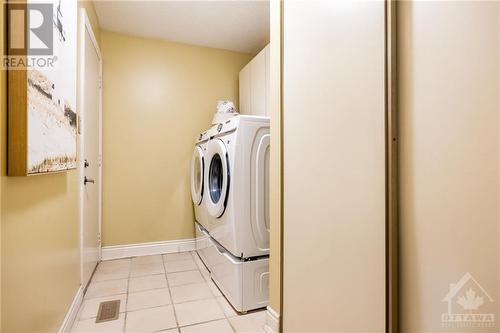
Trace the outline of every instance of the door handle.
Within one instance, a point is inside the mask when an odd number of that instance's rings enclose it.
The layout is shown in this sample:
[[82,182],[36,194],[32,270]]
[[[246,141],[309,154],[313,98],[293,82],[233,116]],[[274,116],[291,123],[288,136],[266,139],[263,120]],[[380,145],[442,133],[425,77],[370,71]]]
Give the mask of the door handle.
[[95,184],[95,180],[90,178],[87,178],[85,175],[84,177],[84,185],[87,185],[85,184],[90,183]]

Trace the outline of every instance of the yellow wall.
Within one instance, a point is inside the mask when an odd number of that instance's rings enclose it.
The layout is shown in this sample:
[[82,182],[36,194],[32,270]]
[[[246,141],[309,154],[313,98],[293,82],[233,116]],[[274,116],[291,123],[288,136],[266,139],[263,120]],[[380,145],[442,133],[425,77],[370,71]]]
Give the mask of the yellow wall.
[[280,314],[281,308],[281,220],[281,206],[282,198],[281,177],[282,173],[281,148],[281,93],[281,15],[281,0],[272,0],[270,6],[271,39],[270,48],[270,89],[271,141],[271,169],[270,180],[271,184],[270,189],[270,216],[271,220],[270,241],[270,260],[269,264],[270,274],[270,283],[269,306],[278,314]]
[[[401,278],[401,332],[498,332],[500,312],[500,210],[500,36],[500,4],[496,2],[406,2],[399,2],[399,50],[400,128],[401,244],[400,264]],[[495,301],[491,304],[483,297],[485,304],[478,309],[480,313],[496,313],[496,328],[457,328],[443,329],[440,322],[441,314],[447,312],[447,304],[441,301],[448,292],[450,283],[456,283],[466,272],[470,272]]]
[[[6,177],[6,96],[5,71],[2,71],[1,90],[1,168],[1,259],[2,321],[1,332],[54,332],[58,330],[80,284],[79,253],[78,186],[78,174],[76,170],[58,174],[16,178]],[[3,14],[0,18],[3,27]]]
[[230,99],[238,103],[238,73],[250,59],[250,55],[227,51],[156,40],[139,38],[110,32],[102,32],[101,37],[103,60],[103,220],[103,245],[107,246],[190,238],[194,237],[193,214],[190,192],[190,162],[196,137],[202,131],[208,128],[218,99]]

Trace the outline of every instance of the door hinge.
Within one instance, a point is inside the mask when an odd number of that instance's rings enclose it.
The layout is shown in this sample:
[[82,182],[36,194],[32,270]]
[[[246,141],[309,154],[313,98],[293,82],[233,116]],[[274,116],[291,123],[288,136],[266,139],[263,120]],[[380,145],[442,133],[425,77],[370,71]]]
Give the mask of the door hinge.
[[98,233],[97,238],[99,245],[101,244],[101,233]]
[[102,86],[102,76],[99,76],[99,87],[101,90]]

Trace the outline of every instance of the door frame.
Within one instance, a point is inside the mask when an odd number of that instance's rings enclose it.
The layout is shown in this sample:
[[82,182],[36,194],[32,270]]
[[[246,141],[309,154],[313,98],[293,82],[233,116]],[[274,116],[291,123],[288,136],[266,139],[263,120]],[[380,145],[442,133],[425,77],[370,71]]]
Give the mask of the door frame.
[[79,63],[78,68],[78,94],[79,98],[78,105],[78,112],[79,156],[78,168],[79,172],[79,179],[80,221],[80,279],[82,286],[84,282],[83,271],[83,239],[84,217],[84,155],[84,146],[85,138],[82,123],[84,106],[85,84],[84,78],[85,68],[85,34],[88,33],[99,59],[99,75],[100,79],[99,86],[99,116],[98,114],[99,124],[98,132],[99,138],[99,145],[98,149],[99,153],[98,170],[98,233],[99,249],[98,262],[102,256],[101,235],[102,213],[102,55],[86,11],[83,7],[79,12],[79,27],[78,31],[79,49],[78,59]]

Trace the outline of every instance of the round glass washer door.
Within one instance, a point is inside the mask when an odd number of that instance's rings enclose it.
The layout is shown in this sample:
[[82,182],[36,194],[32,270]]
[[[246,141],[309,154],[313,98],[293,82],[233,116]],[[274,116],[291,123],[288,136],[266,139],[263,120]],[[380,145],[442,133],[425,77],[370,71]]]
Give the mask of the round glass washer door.
[[207,167],[205,179],[205,185],[208,192],[207,209],[210,215],[217,218],[222,216],[225,210],[227,203],[227,198],[229,191],[229,184],[230,180],[229,173],[229,166],[227,158],[227,151],[223,142],[220,139],[210,140],[207,146],[206,155]]
[[204,181],[204,160],[203,151],[200,146],[195,146],[195,148],[192,156],[191,165],[191,192],[192,200],[195,205],[200,205],[203,199]]

